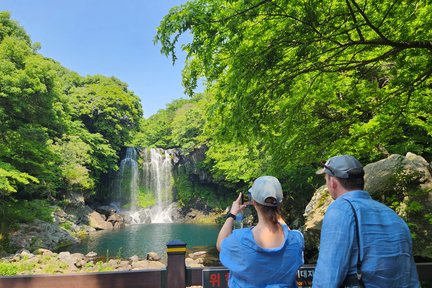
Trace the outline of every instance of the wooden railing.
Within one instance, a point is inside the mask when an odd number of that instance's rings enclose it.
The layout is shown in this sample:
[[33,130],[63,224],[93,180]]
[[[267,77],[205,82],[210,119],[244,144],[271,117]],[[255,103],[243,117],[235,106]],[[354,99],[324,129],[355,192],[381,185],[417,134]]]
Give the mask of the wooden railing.
[[[156,288],[160,287],[181,288],[192,286],[215,287],[227,287],[227,282],[228,270],[223,267],[210,267],[190,268],[185,266],[186,244],[178,239],[167,243],[167,269],[134,271],[94,273],[59,275],[0,276],[0,288],[112,288]],[[298,271],[297,278],[298,287],[310,287],[313,275],[315,265],[305,265]],[[417,263],[417,270],[424,287],[432,287],[432,263]]]

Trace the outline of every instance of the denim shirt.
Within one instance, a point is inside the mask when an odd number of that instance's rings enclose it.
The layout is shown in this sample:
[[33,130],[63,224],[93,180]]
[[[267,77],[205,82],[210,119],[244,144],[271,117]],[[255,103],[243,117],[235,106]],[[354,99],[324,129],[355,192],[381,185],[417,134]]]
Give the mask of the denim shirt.
[[408,227],[404,221],[392,210],[383,204],[373,200],[366,191],[357,190],[345,193],[336,199],[328,208],[324,218],[321,233],[319,256],[313,279],[313,287],[340,287],[347,275],[355,275],[356,271],[358,247],[355,233],[356,229],[354,217],[351,207],[345,198],[353,204],[358,218],[360,239],[360,254],[362,262],[362,275],[366,287],[419,287],[418,277],[412,253],[412,241]]
[[296,282],[297,271],[304,262],[303,258],[304,242],[303,234],[296,230],[289,230],[287,225],[282,225],[284,233],[284,242],[280,247],[272,248],[263,248],[256,243],[251,228],[235,229],[231,235],[221,241],[221,250],[219,255],[221,263],[230,270],[228,283],[230,288],[261,287],[273,288],[290,287],[297,287]]

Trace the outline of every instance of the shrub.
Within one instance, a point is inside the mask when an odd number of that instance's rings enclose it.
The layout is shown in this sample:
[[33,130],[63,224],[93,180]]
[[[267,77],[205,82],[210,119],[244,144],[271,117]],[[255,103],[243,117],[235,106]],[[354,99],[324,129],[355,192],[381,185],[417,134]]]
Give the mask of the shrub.
[[18,268],[16,264],[5,262],[0,262],[0,275],[5,276],[10,276],[17,275],[18,272]]

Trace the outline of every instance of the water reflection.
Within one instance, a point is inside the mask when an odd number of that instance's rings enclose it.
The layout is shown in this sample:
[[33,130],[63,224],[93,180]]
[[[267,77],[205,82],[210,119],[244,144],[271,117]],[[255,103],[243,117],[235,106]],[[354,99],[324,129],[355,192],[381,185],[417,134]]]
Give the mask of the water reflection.
[[198,249],[212,251],[215,245],[219,227],[215,225],[204,225],[177,223],[163,223],[159,224],[150,224],[132,225],[120,230],[94,232],[79,245],[67,249],[72,252],[79,252],[85,254],[91,251],[95,252],[100,256],[128,258],[135,255],[143,259],[148,252],[152,251],[164,258],[166,255],[166,243],[172,240],[181,240],[187,243],[187,248],[195,251]]

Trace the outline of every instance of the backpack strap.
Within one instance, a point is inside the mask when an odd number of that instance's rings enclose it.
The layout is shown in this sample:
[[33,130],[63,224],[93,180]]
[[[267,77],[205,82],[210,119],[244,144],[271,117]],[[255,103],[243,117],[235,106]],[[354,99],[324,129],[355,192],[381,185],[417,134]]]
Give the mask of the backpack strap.
[[360,241],[359,224],[357,215],[353,205],[350,201],[344,198],[343,199],[348,202],[353,212],[355,222],[356,230],[356,236],[358,249],[357,262],[357,269],[356,274],[358,282],[360,286],[358,287],[364,287],[364,284],[362,278],[362,263],[360,255]]

